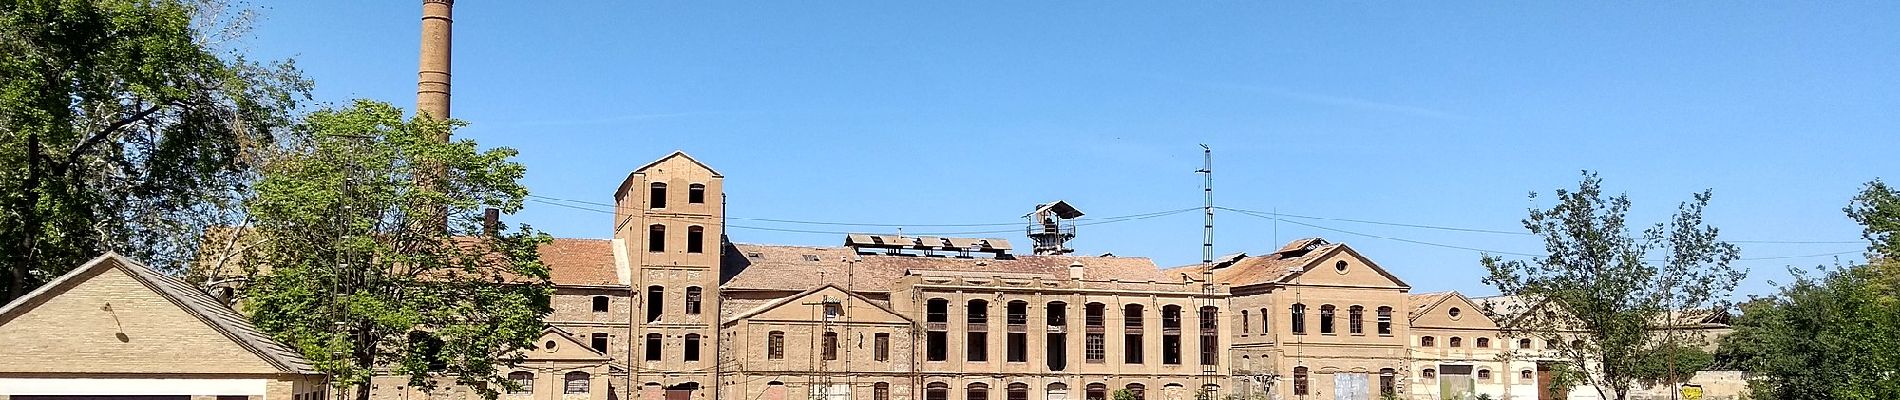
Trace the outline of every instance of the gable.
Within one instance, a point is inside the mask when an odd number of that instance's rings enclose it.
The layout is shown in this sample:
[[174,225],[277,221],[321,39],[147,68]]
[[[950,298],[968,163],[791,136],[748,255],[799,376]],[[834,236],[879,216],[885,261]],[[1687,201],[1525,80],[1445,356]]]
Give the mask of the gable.
[[877,323],[912,324],[911,320],[861,296],[849,293],[835,286],[826,285],[802,293],[770,302],[739,315],[735,319],[790,321],[815,321],[824,317],[822,305],[827,302],[837,302],[844,317],[840,319],[856,323]]
[[0,372],[53,373],[198,373],[275,374],[284,372],[184,307],[142,282],[125,269],[140,266],[83,268],[8,308],[0,318],[0,343],[7,343],[8,350],[0,353]]
[[[1459,328],[1482,329],[1496,329],[1500,326],[1486,315],[1482,307],[1475,302],[1464,296],[1455,292],[1451,292],[1447,295],[1437,297],[1435,304],[1428,305],[1413,316],[1410,323],[1414,327]],[[1458,310],[1458,316],[1452,316],[1452,309]]]
[[609,361],[611,358],[592,349],[589,343],[583,342],[581,338],[575,336],[561,329],[551,327],[543,330],[542,334],[535,342],[535,348],[526,350],[523,355],[527,360],[540,361]]
[[1343,286],[1373,288],[1408,289],[1410,286],[1376,264],[1345,245],[1339,245],[1306,265],[1302,271],[1282,278],[1282,282],[1295,283],[1301,285],[1326,286]]

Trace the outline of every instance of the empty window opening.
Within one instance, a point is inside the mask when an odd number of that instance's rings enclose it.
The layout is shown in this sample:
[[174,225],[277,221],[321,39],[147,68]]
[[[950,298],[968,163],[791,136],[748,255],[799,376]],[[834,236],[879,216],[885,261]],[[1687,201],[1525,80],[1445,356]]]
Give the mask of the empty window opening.
[[649,202],[650,208],[659,209],[666,207],[666,192],[667,184],[656,182],[650,185],[650,191]]
[[1258,311],[1260,316],[1261,330],[1263,334],[1271,333],[1270,326],[1270,318],[1271,312],[1267,309],[1263,308]]
[[701,341],[701,336],[698,334],[687,334],[684,341],[683,356],[684,361],[699,361],[700,357]]
[[1307,367],[1302,366],[1293,368],[1293,391],[1295,395],[1304,396],[1310,394],[1309,381],[1309,371]]
[[983,383],[971,383],[966,390],[966,400],[988,400],[988,386]]
[[1207,333],[1216,332],[1218,327],[1218,308],[1211,306],[1205,306],[1200,308],[1198,316],[1199,320],[1199,327],[1202,332]]
[[1421,347],[1435,347],[1435,338],[1432,336],[1422,336],[1419,343]]
[[1304,320],[1306,306],[1302,304],[1295,304],[1291,306],[1290,319],[1292,333],[1296,335],[1302,335],[1306,333],[1305,318]]
[[1389,368],[1379,370],[1379,381],[1378,379],[1379,394],[1384,397],[1391,397],[1396,396],[1396,370]]
[[666,229],[665,225],[659,224],[654,224],[649,227],[648,252],[665,252],[665,241]]
[[1481,337],[1475,340],[1475,344],[1477,348],[1490,348],[1491,346],[1490,339]]
[[1392,335],[1392,308],[1388,306],[1382,306],[1377,309],[1377,333],[1381,335]]
[[701,314],[701,304],[702,288],[695,286],[688,286],[685,292],[685,301],[684,305],[686,314],[693,315]]
[[772,331],[768,334],[767,351],[767,359],[784,359],[785,336],[784,332],[780,331]]
[[654,285],[656,286],[649,286],[646,305],[647,309],[647,322],[655,322],[659,320],[663,312],[665,302],[664,297],[665,290],[663,286]]
[[987,361],[988,350],[987,347],[987,332],[968,332],[965,344],[966,352],[966,360],[973,362],[982,362]]
[[605,312],[609,311],[609,298],[606,296],[592,296],[592,311],[597,312]]
[[947,311],[949,301],[944,299],[932,299],[927,302],[927,322],[934,323],[947,323],[948,316]]
[[1006,323],[1010,325],[1023,325],[1027,324],[1027,302],[1021,301],[1012,301],[1007,304],[1006,315]]
[[699,226],[690,226],[687,231],[686,248],[686,252],[696,254],[703,253],[704,228]]
[[606,333],[593,333],[591,336],[591,347],[596,351],[605,354],[608,350],[609,335]]
[[1335,312],[1335,307],[1329,304],[1327,305],[1322,305],[1320,309],[1320,334],[1331,334],[1335,333],[1335,326],[1334,322]]
[[663,358],[662,335],[658,333],[649,333],[645,339],[645,360],[650,361],[659,361]]
[[1477,371],[1477,379],[1483,381],[1489,381],[1492,377],[1491,371],[1485,369],[1481,369]]
[[1364,310],[1362,306],[1355,305],[1349,307],[1348,326],[1349,334],[1360,335],[1364,334],[1363,327],[1363,312]]
[[1006,337],[1007,357],[1006,361],[1011,362],[1027,362],[1027,334],[1023,332],[1009,332]]
[[949,388],[947,384],[940,382],[934,382],[927,385],[925,391],[925,400],[948,400],[949,398],[948,394]]
[[822,349],[822,355],[824,360],[838,360],[838,332],[825,332],[823,336]]
[[931,331],[927,333],[927,361],[946,361],[948,352],[947,345],[947,332],[943,331]]
[[1124,339],[1124,362],[1130,364],[1140,364],[1144,362],[1143,357],[1142,334],[1138,333],[1127,333]]
[[1436,370],[1431,368],[1426,368],[1421,371],[1421,377],[1427,379],[1435,379],[1437,376]]
[[982,300],[970,300],[967,305],[967,311],[966,322],[970,324],[982,324],[987,323],[987,302]]
[[1247,334],[1251,333],[1251,328],[1250,315],[1248,310],[1242,310],[1240,316],[1241,316],[1240,320],[1242,321],[1241,328],[1242,326],[1242,334]]
[[705,196],[706,188],[704,184],[693,183],[689,185],[689,194],[688,199],[689,203],[698,204],[706,203]]
[[890,342],[890,333],[876,333],[874,336],[874,359],[877,361],[885,361],[889,360]]
[[1461,337],[1451,337],[1448,342],[1450,347],[1462,347],[1463,342]]
[[1531,339],[1526,338],[1524,339],[1519,339],[1518,343],[1518,347],[1524,349],[1529,349],[1533,347],[1533,343]]
[[1091,328],[1100,328],[1105,326],[1104,313],[1105,306],[1101,303],[1088,303],[1085,307],[1085,326]]

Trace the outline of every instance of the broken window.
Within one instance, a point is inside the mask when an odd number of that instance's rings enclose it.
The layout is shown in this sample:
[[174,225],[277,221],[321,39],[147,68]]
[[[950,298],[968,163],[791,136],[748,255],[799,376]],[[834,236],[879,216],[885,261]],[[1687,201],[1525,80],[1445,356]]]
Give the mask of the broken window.
[[1462,337],[1451,337],[1448,342],[1449,342],[1449,347],[1462,347]]
[[987,315],[987,302],[983,300],[972,300],[967,303],[966,322],[966,338],[965,345],[967,361],[976,362],[987,361]]
[[1006,317],[1006,323],[1012,325],[1025,325],[1027,322],[1027,303],[1023,301],[1013,301],[1007,304]]
[[1363,306],[1354,305],[1349,307],[1348,328],[1350,334],[1359,335],[1363,334]]
[[606,333],[593,333],[591,336],[591,347],[598,352],[605,354],[608,350],[608,339],[609,335]]
[[947,332],[943,331],[931,331],[927,333],[927,361],[946,361],[948,352],[947,347]]
[[1303,335],[1306,333],[1304,316],[1306,307],[1304,304],[1292,304],[1290,315],[1292,333],[1296,335]]
[[655,322],[659,320],[663,312],[664,296],[665,291],[663,286],[654,285],[648,287],[647,310],[647,322]]
[[650,185],[650,193],[649,202],[650,208],[659,209],[666,207],[666,189],[667,185],[664,183],[655,182]]
[[684,305],[686,314],[693,315],[700,314],[701,308],[701,302],[702,288],[694,286],[689,286],[685,292],[685,301]]
[[1125,363],[1132,364],[1140,364],[1144,362],[1143,357],[1142,334],[1138,333],[1127,333],[1125,336],[1124,345]]
[[976,362],[982,362],[987,361],[987,332],[968,332],[965,344],[967,361]]
[[688,199],[689,203],[698,204],[705,203],[705,194],[706,188],[704,184],[695,183],[689,185],[689,197]]
[[1026,338],[1027,334],[1022,332],[1011,332],[1007,334],[1007,362],[1026,362],[1027,356],[1027,347]]
[[1046,310],[1046,325],[1045,356],[1049,371],[1063,371],[1066,366],[1066,303],[1058,302],[1047,303]]
[[1490,348],[1491,346],[1489,338],[1480,337],[1476,339],[1476,348]]
[[645,339],[645,360],[650,361],[659,361],[663,358],[662,339],[662,335],[658,333],[648,333]]
[[927,322],[938,323],[947,323],[947,316],[948,300],[942,299],[932,299],[927,302]]
[[1392,335],[1392,308],[1388,306],[1382,306],[1377,309],[1378,321],[1377,332],[1381,335]]
[[1396,378],[1395,380],[1396,370],[1389,368],[1379,370],[1379,392],[1381,396],[1390,397],[1396,395]]
[[1266,334],[1271,333],[1270,326],[1270,316],[1271,314],[1268,309],[1262,307],[1259,311],[1261,326],[1262,326],[1261,333]]
[[1293,368],[1293,389],[1294,395],[1301,396],[1309,395],[1309,371],[1307,367],[1302,366]]
[[1161,363],[1169,365],[1176,365],[1181,364],[1182,353],[1181,342],[1182,311],[1180,306],[1174,305],[1167,305],[1162,308],[1162,324]]
[[648,252],[663,252],[665,248],[665,241],[666,227],[662,224],[652,224],[649,229]]
[[1240,319],[1242,323],[1241,325],[1242,329],[1242,334],[1247,334],[1251,333],[1251,324],[1250,320],[1249,311],[1245,310],[1242,310]]
[[1334,323],[1335,309],[1333,305],[1327,304],[1320,307],[1320,334],[1331,334],[1335,333],[1335,327]]
[[825,332],[823,336],[822,351],[823,360],[838,360],[838,332]]
[[684,341],[683,356],[684,361],[698,361],[700,357],[701,335],[697,334],[687,334]]
[[690,226],[687,233],[686,252],[696,254],[703,253],[703,246],[704,228],[699,226]]
[[768,334],[767,351],[767,359],[784,359],[785,334],[781,331],[772,331]]
[[590,392],[591,382],[591,376],[584,372],[575,371],[564,374],[564,394],[585,394]]
[[1533,347],[1533,343],[1531,339],[1525,338],[1518,341],[1518,347],[1522,349],[1529,349]]
[[1435,338],[1431,336],[1424,336],[1420,338],[1420,347],[1435,347]]
[[595,312],[605,312],[609,311],[609,298],[606,296],[594,296],[592,299],[592,310]]

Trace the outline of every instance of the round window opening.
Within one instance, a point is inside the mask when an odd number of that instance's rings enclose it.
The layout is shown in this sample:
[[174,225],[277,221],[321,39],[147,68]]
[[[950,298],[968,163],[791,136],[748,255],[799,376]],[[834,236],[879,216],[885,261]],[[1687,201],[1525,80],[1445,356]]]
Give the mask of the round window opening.
[[555,341],[547,341],[544,346],[546,351],[552,352],[556,350],[556,345],[557,345]]
[[1335,269],[1340,272],[1345,272],[1348,268],[1348,263],[1343,260],[1335,262]]
[[1461,309],[1457,308],[1458,307],[1454,307],[1449,309],[1449,315],[1454,318],[1458,318],[1461,314]]

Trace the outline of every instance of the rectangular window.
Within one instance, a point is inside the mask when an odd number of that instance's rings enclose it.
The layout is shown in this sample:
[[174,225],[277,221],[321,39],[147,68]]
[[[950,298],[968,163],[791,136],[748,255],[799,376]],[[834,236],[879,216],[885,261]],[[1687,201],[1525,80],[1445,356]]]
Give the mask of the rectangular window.
[[645,344],[645,359],[648,361],[659,361],[663,358],[662,347],[662,335],[657,333],[651,333],[646,336]]
[[947,332],[941,331],[931,331],[927,333],[927,361],[946,361],[948,352],[947,347]]
[[1018,332],[1012,332],[1007,334],[1007,362],[1026,362],[1027,356],[1027,352],[1026,333]]
[[1349,333],[1357,335],[1363,334],[1363,308],[1359,306],[1353,306],[1349,308],[1348,326],[1349,324]]
[[876,333],[874,336],[874,356],[876,361],[887,361],[889,358],[890,342],[890,333]]
[[701,204],[705,202],[705,186],[702,184],[691,184],[689,187],[689,203],[697,204]]
[[650,286],[648,290],[647,302],[647,322],[655,322],[659,320],[663,312],[663,306],[665,302],[664,297],[665,289],[661,286]]
[[965,344],[967,355],[967,361],[976,362],[982,362],[987,361],[987,332],[971,332],[967,334],[967,339]]
[[1306,332],[1306,326],[1304,318],[1305,306],[1301,304],[1294,304],[1291,309],[1290,318],[1291,330],[1294,335],[1304,335]]
[[1335,333],[1334,314],[1334,308],[1330,305],[1324,305],[1321,307],[1320,324],[1320,333],[1325,334],[1331,334]]
[[699,361],[701,344],[701,337],[697,334],[688,334],[684,340],[683,357],[684,361]]
[[1218,339],[1216,335],[1208,334],[1204,334],[1200,337],[1201,341],[1200,362],[1203,365],[1218,365],[1218,356],[1219,352]]
[[1126,334],[1124,340],[1125,363],[1132,364],[1139,364],[1143,363],[1143,357],[1142,334]]
[[1178,365],[1182,363],[1182,359],[1181,336],[1177,334],[1162,335],[1162,363],[1169,365]]
[[1085,362],[1092,363],[1100,363],[1105,362],[1105,336],[1101,333],[1088,333],[1085,337]]
[[666,207],[666,183],[656,183],[650,184],[650,208],[658,209]]
[[703,253],[703,247],[704,231],[702,227],[695,226],[688,229],[687,235],[686,252],[696,254]]
[[665,252],[665,242],[666,228],[664,225],[656,224],[650,226],[648,245],[648,252]]
[[822,350],[822,355],[824,360],[838,360],[838,332],[826,332],[823,337]]
[[608,333],[593,333],[591,336],[591,347],[598,352],[606,354],[608,350]]
[[767,354],[767,359],[784,359],[784,354],[785,338],[783,332],[777,331],[768,333]]
[[1381,335],[1392,335],[1392,309],[1389,307],[1381,307],[1378,309],[1377,332]]
[[1064,333],[1047,333],[1045,343],[1045,355],[1048,368],[1051,371],[1063,371],[1066,367],[1066,338]]
[[691,315],[696,315],[701,313],[701,301],[702,297],[701,288],[697,287],[687,287],[685,295],[685,313]]

